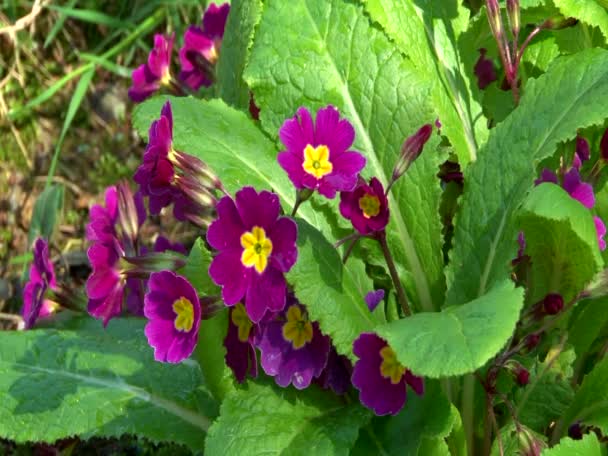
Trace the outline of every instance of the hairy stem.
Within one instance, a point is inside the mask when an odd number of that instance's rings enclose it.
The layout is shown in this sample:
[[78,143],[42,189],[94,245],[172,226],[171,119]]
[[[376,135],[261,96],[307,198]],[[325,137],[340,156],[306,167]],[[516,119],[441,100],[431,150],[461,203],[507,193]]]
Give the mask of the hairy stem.
[[386,241],[386,234],[383,230],[377,238],[379,242],[393,282],[396,290],[399,303],[405,315],[410,317],[411,312],[405,291],[398,275],[393,257]]

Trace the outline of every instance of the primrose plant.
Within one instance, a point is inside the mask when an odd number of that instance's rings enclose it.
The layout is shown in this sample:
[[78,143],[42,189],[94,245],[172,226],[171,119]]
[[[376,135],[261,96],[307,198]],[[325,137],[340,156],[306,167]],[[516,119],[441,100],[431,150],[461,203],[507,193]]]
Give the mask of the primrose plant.
[[[604,454],[608,433],[608,274],[605,269],[608,141],[608,53],[606,49],[608,10],[594,0],[460,2],[449,0],[291,0],[233,0],[230,5],[210,5],[200,24],[187,28],[176,53],[176,33],[156,35],[147,62],[134,70],[129,95],[134,102],[133,125],[147,143],[132,183],[122,181],[107,189],[104,204],[92,206],[86,234],[92,271],[85,285],[88,314],[104,324],[59,309],[79,309],[79,292],[66,286],[50,258],[47,240],[37,239],[22,311],[27,332],[2,335],[2,354],[8,398],[0,413],[3,424],[18,416],[21,424],[4,425],[0,435],[16,440],[52,441],[75,434],[86,437],[132,434],[157,442],[172,441],[204,454],[343,454],[474,455]],[[191,235],[175,240],[159,235],[158,216],[171,217]],[[57,416],[64,420],[57,426],[38,426]],[[145,235],[151,215],[157,233]],[[63,380],[49,380],[48,372],[58,372]]]

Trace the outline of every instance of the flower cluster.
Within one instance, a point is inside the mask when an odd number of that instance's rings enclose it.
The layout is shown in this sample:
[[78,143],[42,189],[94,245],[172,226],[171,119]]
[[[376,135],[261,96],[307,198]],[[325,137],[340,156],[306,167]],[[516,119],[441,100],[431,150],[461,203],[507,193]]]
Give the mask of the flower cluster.
[[214,70],[219,54],[230,7],[228,3],[218,6],[212,3],[204,13],[201,26],[190,26],[185,33],[183,39],[184,43],[179,52],[179,60],[181,69],[176,79],[171,72],[171,62],[174,43],[175,38],[173,34],[166,36],[157,33],[154,38],[154,46],[148,57],[148,61],[132,72],[132,84],[128,93],[130,98],[135,102],[141,102],[163,87],[176,94],[180,95],[192,91],[196,92],[203,86],[207,87],[211,85],[214,79]]

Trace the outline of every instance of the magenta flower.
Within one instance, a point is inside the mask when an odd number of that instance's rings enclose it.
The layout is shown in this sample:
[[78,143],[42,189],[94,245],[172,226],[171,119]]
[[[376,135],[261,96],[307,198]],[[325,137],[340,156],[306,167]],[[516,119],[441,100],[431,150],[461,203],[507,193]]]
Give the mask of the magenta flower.
[[212,82],[213,67],[218,60],[226,22],[230,9],[230,5],[226,3],[218,7],[215,3],[211,3],[202,18],[202,28],[197,26],[190,26],[184,36],[184,45],[179,52],[179,57],[181,66],[180,79],[194,91],[198,91],[201,86],[210,86]]
[[362,404],[374,411],[375,415],[385,415],[389,414],[396,415],[404,406],[406,399],[406,383],[419,395],[424,394],[424,383],[423,378],[414,375],[399,363],[394,352],[383,339],[373,333],[363,333],[354,341],[353,348],[354,354],[359,358],[354,367],[352,378],[352,383],[360,392],[360,399]]
[[480,55],[474,67],[474,73],[477,78],[477,82],[478,86],[481,90],[485,89],[488,85],[497,80],[497,77],[493,62],[486,57],[487,50],[484,47],[479,50]]
[[230,309],[229,318],[228,332],[224,342],[226,350],[225,360],[228,367],[230,367],[239,383],[244,381],[248,373],[253,377],[257,377],[257,357],[253,342],[256,328],[247,315],[245,308],[241,303],[238,303]]
[[267,310],[275,312],[283,309],[286,301],[286,283],[282,273],[288,272],[297,260],[297,226],[291,219],[279,216],[280,207],[278,198],[275,194],[265,191],[258,193],[251,187],[244,187],[236,193],[235,201],[226,195],[217,205],[218,218],[210,226],[206,236],[209,244],[219,252],[210,265],[209,274],[215,283],[222,287],[222,297],[227,306],[232,306],[244,298],[248,317],[257,324],[263,317]]
[[56,279],[53,265],[49,256],[48,244],[43,238],[37,238],[34,243],[33,250],[33,260],[29,274],[29,279],[24,288],[23,295],[24,302],[21,313],[25,324],[25,329],[31,329],[39,317],[45,317],[51,314],[54,309],[54,304],[45,298],[45,294],[49,288],[53,290],[57,288]]
[[352,365],[349,359],[343,355],[339,355],[333,346],[332,346],[330,350],[326,367],[316,381],[322,388],[332,390],[337,394],[341,395],[346,393],[349,389],[351,385]]
[[400,155],[393,169],[392,176],[387,189],[387,193],[392,186],[409,168],[421,154],[432,133],[433,128],[431,124],[425,124],[416,132],[405,140],[402,146]]
[[580,170],[582,163],[590,159],[590,149],[588,141],[584,137],[577,136],[576,141],[576,146],[575,153],[573,159],[572,167]]
[[138,168],[134,176],[135,182],[139,184],[140,192],[149,198],[149,207],[152,214],[159,214],[161,209],[173,203],[174,207],[174,216],[179,220],[188,220],[199,225],[206,225],[205,220],[215,205],[215,198],[212,193],[214,189],[221,188],[221,184],[204,163],[197,158],[181,152],[175,151],[173,147],[173,122],[171,105],[168,100],[162,107],[160,118],[153,122],[149,131],[149,143],[144,154],[143,162]]
[[606,234],[606,227],[604,223],[600,217],[594,216],[594,222],[597,234],[598,240],[598,242],[600,250],[604,251],[606,248],[606,242],[604,238]]
[[132,84],[127,93],[133,102],[141,102],[150,96],[155,92],[163,85],[169,85],[171,82],[170,63],[174,40],[174,34],[167,37],[160,34],[155,34],[154,39],[154,46],[149,55],[147,63],[140,65],[132,74]]
[[348,150],[354,141],[355,133],[351,124],[345,119],[341,119],[338,110],[331,105],[317,111],[314,125],[309,111],[303,107],[299,108],[296,115],[284,122],[279,132],[280,138],[287,150],[278,154],[278,162],[287,173],[294,186],[299,190],[305,188],[313,190],[317,189],[319,193],[328,198],[334,198],[337,191],[352,191],[356,185],[358,173],[364,168],[366,160],[359,152]]
[[371,291],[367,293],[365,297],[365,301],[370,311],[373,312],[378,305],[385,297],[385,293],[383,289],[378,289],[380,290]]
[[327,364],[330,347],[330,338],[321,334],[317,322],[311,322],[303,306],[298,303],[294,298],[290,298],[285,310],[263,320],[259,326],[259,331],[256,335],[255,342],[261,353],[261,365],[267,375],[275,377],[275,382],[282,387],[286,387],[291,384],[298,389],[303,389],[309,386],[313,378],[319,377]]
[[374,177],[369,181],[369,186],[362,178],[353,191],[340,193],[340,204],[339,208],[342,216],[350,220],[356,230],[360,233],[364,235],[384,230],[389,220],[389,214],[388,201],[382,185],[378,179]]
[[156,360],[161,362],[178,363],[190,356],[197,343],[201,317],[201,305],[196,291],[187,280],[171,271],[159,271],[151,274],[148,284],[149,290],[145,297],[144,304],[144,315],[150,320],[144,329],[149,344],[154,348],[154,356]]

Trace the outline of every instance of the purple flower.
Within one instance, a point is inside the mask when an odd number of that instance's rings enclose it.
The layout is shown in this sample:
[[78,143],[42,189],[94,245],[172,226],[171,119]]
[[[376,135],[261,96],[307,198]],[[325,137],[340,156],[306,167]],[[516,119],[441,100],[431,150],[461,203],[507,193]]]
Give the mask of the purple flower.
[[222,297],[227,306],[231,306],[245,298],[245,302],[247,313],[253,322],[258,323],[267,311],[279,311],[284,308],[286,300],[286,283],[282,273],[288,272],[297,260],[297,226],[291,219],[279,216],[280,207],[278,198],[275,194],[265,191],[258,193],[251,187],[244,187],[236,193],[235,201],[227,196],[221,199],[217,206],[218,219],[210,225],[207,235],[208,243],[219,252],[210,265],[209,274],[215,283],[222,287]]
[[373,410],[376,415],[397,414],[405,404],[406,398],[406,384],[410,385],[419,396],[425,392],[423,378],[414,375],[399,363],[394,352],[383,339],[373,333],[362,333],[353,345],[354,354],[359,358],[354,367],[352,378],[353,385],[360,391],[360,399],[363,405]]
[[337,191],[352,191],[356,185],[358,173],[365,167],[366,159],[358,152],[349,150],[354,140],[355,132],[351,124],[345,119],[341,119],[338,110],[331,105],[317,111],[314,126],[309,110],[303,107],[299,108],[296,115],[284,122],[279,132],[280,139],[287,149],[278,154],[278,162],[287,173],[294,186],[299,190],[305,188],[313,190],[318,189],[319,193],[328,198],[334,198]]
[[26,329],[32,328],[39,317],[45,317],[51,314],[54,309],[53,303],[45,299],[45,294],[49,288],[56,289],[57,286],[54,268],[49,256],[48,244],[43,238],[37,238],[34,243],[33,248],[33,262],[30,269],[29,276],[29,280],[24,288],[23,297],[24,301],[21,313],[23,317]]
[[571,197],[575,199],[589,209],[593,208],[595,204],[595,200],[593,188],[589,183],[582,182],[578,169],[572,168],[564,175],[563,184],[563,188],[569,193]]
[[275,382],[282,387],[286,387],[291,384],[298,389],[303,389],[309,386],[313,378],[319,377],[327,364],[330,347],[330,338],[321,334],[317,322],[311,322],[304,308],[294,298],[290,298],[286,309],[262,321],[259,326],[259,331],[256,335],[255,342],[261,353],[261,364],[266,374],[275,377]]
[[144,314],[150,320],[144,330],[149,343],[154,349],[154,356],[156,360],[161,362],[178,363],[190,356],[197,344],[201,315],[201,307],[196,290],[192,286],[185,278],[170,271],[152,272],[148,283],[149,290],[145,297]]
[[474,73],[477,78],[477,82],[478,86],[481,90],[485,89],[488,85],[497,80],[497,77],[493,62],[485,57],[487,52],[486,48],[480,48],[479,51],[480,55],[474,67]]
[[389,220],[389,214],[388,201],[382,185],[378,179],[374,177],[369,181],[369,186],[362,178],[353,191],[340,193],[340,204],[339,208],[342,216],[350,220],[356,230],[360,233],[364,235],[384,230]]
[[230,5],[226,3],[218,7],[215,3],[211,3],[202,19],[202,28],[197,26],[190,26],[184,36],[184,45],[179,52],[179,56],[181,67],[180,78],[187,86],[196,91],[202,86],[211,86],[213,67],[217,62],[224,33],[225,26],[230,9]]
[[227,351],[225,357],[226,364],[230,367],[239,383],[244,381],[248,373],[253,377],[257,377],[257,357],[253,342],[256,327],[248,317],[245,308],[241,303],[237,303],[234,307],[230,309],[228,331],[226,338],[224,340],[224,345]]
[[600,250],[604,251],[606,248],[606,242],[604,238],[604,237],[606,233],[606,227],[604,223],[600,217],[594,216],[594,222],[597,234],[598,240],[598,242]]
[[401,149],[401,153],[394,167],[391,179],[388,188],[390,189],[394,183],[396,181],[407,171],[412,164],[421,154],[432,133],[432,125],[428,124],[425,124],[415,133],[407,138],[404,142]]
[[373,312],[380,302],[384,299],[385,293],[383,289],[378,289],[380,290],[371,291],[367,293],[365,297],[365,301],[370,311]]
[[590,150],[588,141],[584,137],[577,136],[576,141],[576,148],[575,153],[573,159],[572,167],[580,170],[583,162],[589,160],[590,156]]
[[149,55],[147,63],[140,65],[132,74],[132,85],[129,89],[128,94],[132,101],[137,102],[143,101],[159,89],[163,85],[169,85],[171,81],[170,65],[174,39],[174,34],[167,37],[160,34],[155,34],[154,39],[154,46]]
[[160,118],[153,122],[149,131],[149,142],[143,157],[143,162],[138,168],[134,176],[135,182],[139,184],[140,191],[145,196],[149,197],[149,207],[152,214],[159,214],[161,209],[173,203],[174,207],[174,216],[179,220],[189,220],[196,224],[205,224],[203,219],[210,214],[215,204],[215,198],[211,192],[216,188],[221,188],[221,184],[202,161],[197,158],[173,149],[173,122],[171,105],[168,100],[162,107]]
[[105,194],[105,206],[95,205],[90,209],[90,222],[86,227],[87,239],[93,243],[87,252],[93,271],[86,283],[87,294],[89,298],[88,309],[89,313],[96,318],[102,319],[105,327],[111,318],[119,315],[121,311],[127,277],[120,263],[122,258],[137,255],[136,242],[139,228],[145,220],[145,212],[141,195],[138,193],[134,195],[126,184],[121,183],[117,186],[108,187]]
[[335,393],[341,395],[347,392],[351,385],[352,365],[349,359],[345,356],[339,355],[332,345],[328,358],[327,364],[320,376],[316,381],[322,388],[329,389],[331,388]]

